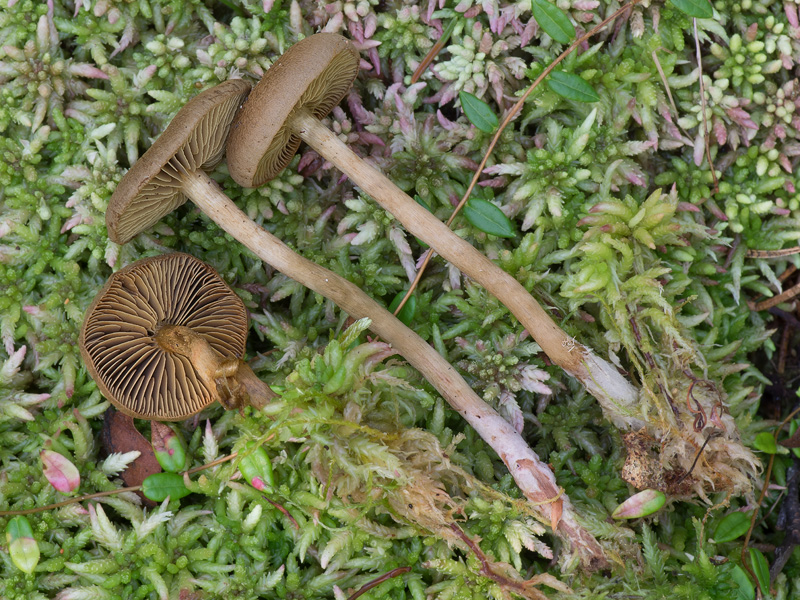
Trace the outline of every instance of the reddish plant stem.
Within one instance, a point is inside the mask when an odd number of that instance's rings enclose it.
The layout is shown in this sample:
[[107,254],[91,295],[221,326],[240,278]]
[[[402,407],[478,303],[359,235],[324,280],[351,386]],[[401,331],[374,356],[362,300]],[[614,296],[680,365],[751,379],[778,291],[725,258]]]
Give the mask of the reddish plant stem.
[[526,598],[547,599],[544,595],[531,587],[532,582],[527,582],[528,586],[523,582],[514,581],[494,571],[489,560],[477,544],[455,523],[451,523],[450,527],[464,543],[474,554],[481,564],[481,574],[495,582],[503,589]]
[[411,571],[411,567],[405,566],[396,568],[386,573],[367,583],[349,597],[348,600],[355,600],[366,592],[375,587],[388,580]]
[[286,516],[292,523],[295,529],[299,530],[300,526],[297,522],[288,511],[287,509],[280,504],[272,500],[263,494],[262,497],[266,500]]
[[[776,454],[771,454],[766,472],[764,476],[764,481],[761,492],[751,519],[750,525],[745,537],[740,553],[741,564],[747,571],[754,583],[759,597],[763,597],[764,591],[761,590],[759,582],[749,562],[746,552],[753,532],[760,508],[763,502],[769,487],[770,480]],[[780,424],[775,430],[773,436],[776,443],[779,433],[783,428],[796,414],[800,413],[800,406],[791,412]]]

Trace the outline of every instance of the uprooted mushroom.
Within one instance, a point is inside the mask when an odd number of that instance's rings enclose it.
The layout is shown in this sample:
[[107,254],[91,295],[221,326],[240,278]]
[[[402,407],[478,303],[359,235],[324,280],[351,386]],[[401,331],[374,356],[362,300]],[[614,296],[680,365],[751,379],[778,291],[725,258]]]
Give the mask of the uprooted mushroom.
[[358,72],[359,56],[352,43],[338,34],[320,33],[306,38],[286,51],[265,74],[253,90],[232,124],[227,158],[230,174],[237,183],[246,187],[257,187],[278,175],[288,164],[302,140],[338,168],[365,192],[396,217],[409,231],[503,302],[553,361],[578,380],[605,406],[612,404],[632,407],[637,398],[637,391],[614,367],[574,340],[559,327],[516,279],[504,271],[417,203],[380,172],[358,156],[320,121],[340,100],[350,87]]
[[176,421],[194,415],[215,401],[230,409],[250,405],[261,409],[276,395],[259,379],[242,359],[249,327],[246,310],[241,300],[210,266],[187,254],[175,253],[136,261],[112,275],[88,308],[79,339],[79,346],[87,368],[103,394],[124,414],[137,418]]
[[261,259],[294,280],[332,301],[354,318],[370,318],[370,329],[386,341],[427,379],[497,453],[509,470],[520,489],[575,554],[590,568],[600,568],[609,564],[598,541],[578,522],[569,498],[560,493],[552,472],[530,448],[517,431],[475,393],[453,367],[433,348],[352,282],[296,254],[280,240],[254,223],[221,190],[205,172],[218,162],[225,151],[225,135],[250,85],[232,80],[200,93],[183,107],[160,137],[123,178],[110,201],[106,217],[110,239],[123,244],[190,198],[207,216]]
[[[275,176],[288,164],[302,141],[343,172],[362,190],[398,219],[410,232],[500,300],[521,323],[551,360],[579,381],[600,402],[606,416],[620,428],[638,430],[649,426],[665,445],[664,458],[680,470],[688,469],[697,450],[703,445],[704,433],[686,428],[685,415],[678,418],[666,411],[655,420],[642,409],[649,403],[640,399],[640,391],[613,366],[563,331],[521,284],[407,195],[379,171],[357,155],[320,121],[339,101],[350,87],[358,72],[359,56],[352,43],[338,34],[320,33],[306,38],[286,51],[265,74],[251,93],[231,126],[227,160],[230,173],[236,182],[246,187],[257,187]],[[695,471],[698,493],[703,494],[705,489],[749,489],[748,473],[752,474],[756,458],[739,441],[739,435],[731,418],[726,416],[717,421],[723,433],[708,444],[706,453],[717,457],[713,468],[697,467]],[[710,398],[708,406],[720,404],[719,398]],[[642,394],[652,394],[643,385]]]

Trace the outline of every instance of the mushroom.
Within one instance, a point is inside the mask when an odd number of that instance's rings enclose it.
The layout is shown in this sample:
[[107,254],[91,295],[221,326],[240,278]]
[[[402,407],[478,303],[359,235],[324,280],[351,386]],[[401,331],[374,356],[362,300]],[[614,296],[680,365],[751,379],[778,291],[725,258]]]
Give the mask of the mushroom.
[[206,90],[191,99],[176,115],[162,134],[125,175],[112,195],[106,214],[106,223],[111,240],[120,244],[125,243],[183,204],[189,196],[197,203],[203,200],[213,203],[213,198],[199,198],[207,193],[208,188],[202,184],[211,180],[204,172],[214,168],[224,157],[226,139],[232,118],[250,91],[250,83],[240,79],[231,79]]
[[[133,166],[113,194],[107,211],[106,222],[112,240],[122,244],[151,225],[189,197],[211,219],[265,262],[306,287],[331,300],[354,318],[370,318],[370,329],[387,342],[425,377],[499,455],[525,495],[587,564],[596,567],[608,564],[602,549],[590,533],[577,522],[569,501],[564,495],[558,496],[558,487],[550,469],[542,463],[516,430],[478,396],[448,362],[433,348],[352,282],[298,255],[280,240],[251,221],[197,165],[211,164],[209,160],[192,156],[192,152],[202,149],[204,156],[220,156],[224,149],[224,136],[246,91],[228,86],[223,100],[217,86],[199,94],[179,112],[159,139],[140,159],[147,167]],[[214,120],[218,134],[212,137],[219,148],[204,148],[194,138],[188,123],[197,123],[206,128],[212,120],[199,113],[202,108],[218,115]],[[180,125],[180,138],[172,131],[174,122]],[[158,145],[165,136],[171,141]],[[225,119],[219,118],[224,105]]]
[[235,181],[244,187],[257,187],[274,177],[288,164],[302,140],[345,174],[358,186],[398,219],[409,231],[503,302],[553,361],[578,380],[604,405],[633,407],[638,397],[637,391],[614,367],[577,342],[557,325],[521,284],[407,195],[378,170],[360,158],[320,121],[344,96],[358,73],[359,55],[352,43],[338,34],[320,33],[306,38],[294,45],[279,58],[256,85],[232,124],[227,155],[229,171]]
[[79,337],[80,351],[89,372],[105,397],[123,413],[136,418],[171,421],[189,418],[217,400],[227,409],[240,408],[248,404],[262,409],[276,394],[258,378],[243,360],[248,329],[247,313],[242,301],[210,266],[187,254],[174,253],[137,261],[114,273],[89,306]]

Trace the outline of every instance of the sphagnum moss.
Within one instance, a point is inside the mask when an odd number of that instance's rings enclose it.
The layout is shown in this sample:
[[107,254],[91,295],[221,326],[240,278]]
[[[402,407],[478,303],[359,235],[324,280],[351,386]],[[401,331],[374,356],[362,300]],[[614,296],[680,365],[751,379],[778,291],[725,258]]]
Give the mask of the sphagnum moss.
[[[504,597],[474,552],[441,528],[453,520],[508,577],[546,571],[550,539],[540,532],[495,456],[449,412],[414,371],[392,360],[365,365],[337,394],[328,395],[325,348],[345,322],[332,304],[289,284],[189,209],[122,248],[108,242],[101,220],[108,200],[121,175],[193,91],[228,78],[232,68],[254,78],[287,46],[320,27],[350,36],[371,68],[329,123],[362,156],[367,156],[445,219],[488,141],[447,100],[468,85],[496,110],[561,52],[524,6],[469,2],[435,11],[394,3],[270,3],[137,2],[1,0],[0,41],[0,510],[38,507],[59,500],[35,457],[47,442],[77,465],[83,493],[120,487],[115,466],[99,453],[99,418],[106,405],[81,366],[74,344],[83,311],[111,271],[143,256],[183,249],[214,265],[240,291],[254,317],[253,356],[263,378],[285,386],[286,405],[277,420],[207,411],[210,428],[181,424],[194,466],[222,456],[252,439],[260,439],[275,468],[276,491],[267,501],[223,464],[194,479],[195,495],[145,513],[131,495],[27,516],[42,556],[33,574],[23,573],[1,552],[0,596],[7,598],[144,598],[197,593],[220,598],[343,597],[395,567],[412,567],[362,597]],[[543,85],[528,102],[486,175],[495,200],[523,231],[521,240],[490,239],[467,224],[458,230],[553,307],[568,332],[634,373],[648,352],[658,367],[645,374],[659,396],[656,373],[684,382],[672,400],[685,404],[685,374],[674,366],[672,341],[685,341],[698,362],[692,376],[717,381],[727,394],[726,407],[748,444],[765,426],[756,413],[765,377],[746,357],[759,348],[771,354],[764,316],[748,310],[746,300],[780,291],[779,277],[796,259],[750,259],[747,249],[775,249],[796,244],[798,136],[796,70],[800,48],[800,20],[795,3],[718,0],[714,19],[698,19],[702,73],[698,67],[692,20],[668,3],[643,5],[564,64],[602,94],[592,108],[559,97]],[[643,558],[619,566],[619,578],[596,574],[573,585],[573,598],[620,595],[721,598],[752,596],[738,558],[740,541],[713,542],[725,510],[674,502],[646,525],[614,526],[604,520],[631,493],[618,476],[625,457],[624,443],[588,398],[532,350],[502,309],[457,274],[439,265],[425,277],[413,326],[488,393],[512,391],[527,438],[550,462],[594,534]],[[328,165],[307,150],[281,185],[247,207],[291,246],[356,282],[370,295],[388,302],[406,286],[423,246],[376,212],[346,222],[341,197],[359,201]],[[657,186],[669,199],[668,222],[680,227],[654,251],[619,228],[615,214],[644,209]],[[463,22],[416,86],[407,87],[420,59],[453,18]],[[551,376],[543,381],[553,395],[515,388],[511,357]],[[607,15],[607,2],[558,3],[582,29]],[[434,504],[428,529],[400,497],[421,492]],[[774,582],[779,595],[795,595],[798,562],[791,559]],[[754,541],[774,543],[774,513],[755,532]],[[602,273],[590,244],[603,244],[611,259]],[[235,200],[249,201],[220,170],[215,174]],[[747,497],[732,497],[730,510],[750,508]],[[586,142],[577,132],[596,107]],[[789,462],[779,455],[775,466],[780,484]],[[376,232],[348,243],[372,221]],[[662,272],[646,274],[655,256]],[[580,285],[605,281],[592,292]]]

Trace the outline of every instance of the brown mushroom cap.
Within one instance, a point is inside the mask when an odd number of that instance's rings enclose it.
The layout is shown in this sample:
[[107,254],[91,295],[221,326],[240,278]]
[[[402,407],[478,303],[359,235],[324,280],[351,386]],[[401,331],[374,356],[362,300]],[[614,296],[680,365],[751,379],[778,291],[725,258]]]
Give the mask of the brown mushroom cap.
[[321,120],[344,96],[358,73],[360,56],[351,42],[336,33],[317,33],[295,44],[282,55],[265,74],[255,87],[232,124],[227,154],[227,161],[230,174],[237,183],[245,187],[256,187],[278,175],[290,162],[302,140],[285,125],[299,108],[303,108]]
[[210,266],[188,254],[176,253],[140,260],[114,273],[89,307],[79,338],[80,351],[89,372],[104,395],[122,412],[132,417],[162,420],[180,420],[197,413],[217,399],[216,390],[209,390],[187,358],[165,351],[154,339],[160,328],[166,325],[182,325],[202,336],[215,351],[224,357],[243,357],[248,329],[247,313],[242,301]]
[[106,220],[109,236],[116,243],[123,244],[154,224],[186,201],[186,195],[182,192],[181,174],[198,170],[210,170],[220,162],[224,154],[229,128],[234,116],[252,87],[242,79],[231,79],[202,92],[190,100],[176,115],[163,133],[123,177],[112,196],[106,214]]

